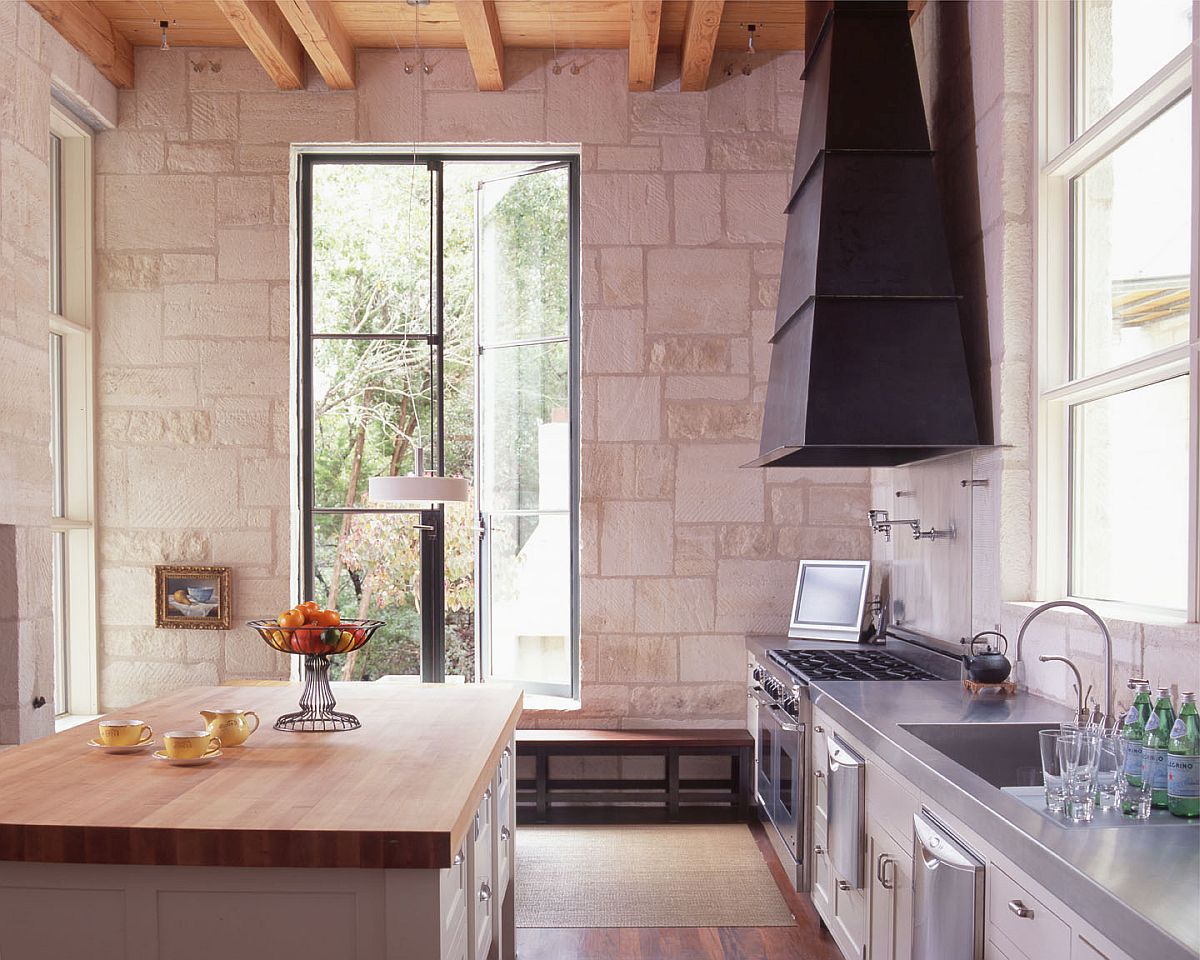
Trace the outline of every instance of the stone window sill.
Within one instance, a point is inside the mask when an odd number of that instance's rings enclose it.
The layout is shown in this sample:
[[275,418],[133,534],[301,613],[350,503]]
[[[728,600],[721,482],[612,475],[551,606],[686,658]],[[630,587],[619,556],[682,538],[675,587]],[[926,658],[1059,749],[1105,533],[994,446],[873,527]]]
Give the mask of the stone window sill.
[[523,708],[525,712],[534,711],[568,712],[581,710],[581,701],[570,698],[546,695],[542,694],[526,694],[524,698],[524,704]]

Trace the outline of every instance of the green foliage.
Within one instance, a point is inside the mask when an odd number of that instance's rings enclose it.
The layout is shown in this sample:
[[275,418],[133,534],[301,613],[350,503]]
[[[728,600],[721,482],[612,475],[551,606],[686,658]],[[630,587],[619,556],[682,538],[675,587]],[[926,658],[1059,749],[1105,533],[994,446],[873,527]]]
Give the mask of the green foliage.
[[[432,176],[424,167],[404,164],[317,164],[313,180],[313,325],[315,334],[423,332],[431,331],[431,232]],[[414,341],[323,339],[313,340],[314,505],[321,507],[364,506],[370,476],[412,472],[415,449],[423,447],[432,467],[436,416],[431,347]],[[314,598],[350,617],[374,617],[387,623],[353,662],[354,677],[372,678],[387,673],[420,672],[420,537],[415,513],[314,516]],[[504,339],[561,335],[566,329],[568,268],[564,174],[503,180],[504,187],[487,187],[504,198],[487,208],[486,235],[496,238],[494,271],[484,270],[487,298],[501,308],[482,319],[486,337]],[[444,186],[443,273],[445,473],[474,479],[475,315],[475,219],[478,179],[504,169],[448,165]],[[567,406],[565,348],[518,347],[500,378],[508,386],[484,398],[496,412],[497,456],[491,461],[495,484],[522,502],[537,491],[537,427]],[[476,507],[472,504],[448,505],[446,523],[447,671],[474,678]]]

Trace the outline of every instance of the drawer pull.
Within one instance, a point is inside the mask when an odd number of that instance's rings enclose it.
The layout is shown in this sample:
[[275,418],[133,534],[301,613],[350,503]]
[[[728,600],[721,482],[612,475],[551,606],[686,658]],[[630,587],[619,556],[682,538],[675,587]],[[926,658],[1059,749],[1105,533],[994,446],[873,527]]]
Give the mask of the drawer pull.
[[824,778],[824,774],[821,770],[817,770],[813,772],[814,778],[819,780]]
[[479,896],[480,902],[486,902],[491,900],[492,896],[492,891],[489,884],[485,881],[480,885]]
[[880,854],[877,860],[876,876],[882,888],[886,890],[892,890],[895,883],[887,878],[887,868],[889,864],[894,864],[895,862],[888,854]]
[[511,747],[505,746],[502,752],[502,758],[507,759],[512,755]]
[[1010,911],[1018,917],[1024,919],[1032,919],[1034,916],[1034,911],[1026,906],[1022,901],[1018,899],[1008,901],[1008,907]]
[[454,856],[452,863],[453,866],[458,866],[463,863],[465,858],[462,849]]
[[490,800],[492,795],[491,787],[486,788],[482,797],[482,802],[486,802]]
[[824,847],[818,844],[814,846],[814,854],[818,856],[824,856],[825,852]]
[[500,832],[500,840],[503,842],[507,842],[512,836],[511,832],[507,826],[502,826]]
[[824,733],[825,731],[824,727],[820,725],[815,725],[813,729],[815,733]]
[[848,881],[841,879],[840,878],[837,882],[838,889],[842,891],[849,891],[852,889]]

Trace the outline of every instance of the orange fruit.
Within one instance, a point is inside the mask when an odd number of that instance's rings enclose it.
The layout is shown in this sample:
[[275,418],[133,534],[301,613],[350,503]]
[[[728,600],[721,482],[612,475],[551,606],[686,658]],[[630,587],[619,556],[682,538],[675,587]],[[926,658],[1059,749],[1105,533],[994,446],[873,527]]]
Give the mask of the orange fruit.
[[292,629],[303,626],[305,622],[305,614],[297,609],[290,609],[282,613],[278,616],[277,621],[280,627],[286,629]]
[[313,621],[320,626],[327,627],[337,626],[340,622],[340,614],[335,610],[320,610],[315,613]]

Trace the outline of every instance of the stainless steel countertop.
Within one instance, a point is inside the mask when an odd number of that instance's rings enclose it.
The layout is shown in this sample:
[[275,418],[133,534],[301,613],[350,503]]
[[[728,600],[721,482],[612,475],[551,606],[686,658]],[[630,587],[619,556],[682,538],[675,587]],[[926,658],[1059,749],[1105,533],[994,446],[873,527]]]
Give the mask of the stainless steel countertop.
[[[900,727],[902,723],[997,722],[1057,722],[1071,717],[1069,708],[1032,695],[982,700],[968,696],[958,681],[817,681],[809,685],[813,703],[917,788],[920,793],[964,823],[1131,956],[1170,960],[1194,960],[1200,953],[1200,822],[1181,820],[1176,824],[1112,827],[1058,823],[972,773]],[[748,648],[757,655],[782,647],[838,648],[836,644],[798,641],[775,637],[747,637]]]

